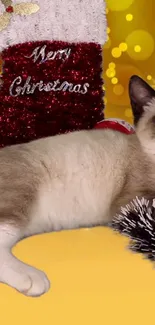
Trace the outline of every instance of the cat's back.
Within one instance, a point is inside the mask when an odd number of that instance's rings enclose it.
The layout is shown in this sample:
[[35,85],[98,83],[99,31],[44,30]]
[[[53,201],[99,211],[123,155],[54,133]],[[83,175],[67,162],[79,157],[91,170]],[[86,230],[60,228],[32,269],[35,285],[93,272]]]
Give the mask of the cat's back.
[[110,170],[110,165],[113,164],[117,157],[121,156],[121,159],[126,156],[127,142],[127,135],[111,130],[103,129],[105,130],[93,130],[73,132],[66,134],[49,137],[29,142],[29,143],[11,146],[0,150],[0,169],[4,171],[6,169],[14,170],[18,169],[18,177],[20,170],[19,166],[22,166],[23,171],[28,169],[35,170],[46,167],[49,171],[53,172],[57,170],[61,170],[70,174],[84,170],[90,172],[90,169],[99,170],[104,166],[105,170],[108,164]]
[[110,130],[95,130],[91,131],[81,131],[45,139],[31,144],[34,150],[38,152],[44,153],[44,163],[47,167],[49,172],[49,181],[43,184],[41,188],[39,209],[43,213],[46,209],[46,215],[48,214],[52,220],[61,220],[59,227],[65,227],[65,225],[70,219],[70,227],[81,225],[85,225],[89,219],[90,223],[94,224],[94,220],[99,224],[105,213],[105,219],[108,218],[108,212],[110,204],[122,185],[124,173],[124,166],[121,166],[122,162],[121,155],[126,144],[126,136],[117,132]]
[[68,154],[73,155],[78,154],[78,156],[83,153],[87,150],[93,152],[91,153],[97,154],[97,151],[103,152],[106,151],[107,153],[107,147],[111,155],[114,151],[114,147],[117,154],[121,149],[127,145],[127,137],[125,134],[115,131],[107,129],[102,130],[90,130],[78,131],[46,138],[31,142],[27,144],[27,148],[35,152],[53,157],[55,156],[61,155],[61,157]]
[[6,148],[0,151],[0,193],[10,193],[10,197],[15,196],[17,198],[22,195],[20,202],[25,202],[25,206],[29,206],[27,199],[29,196],[32,204],[32,196],[34,197],[33,216],[27,233],[33,232],[48,231],[49,229],[58,230],[66,227],[70,228],[74,227],[83,226],[88,223],[88,218],[90,224],[100,224],[103,218],[103,213],[108,219],[108,211],[114,195],[117,195],[117,190],[119,191],[122,185],[124,174],[124,163],[122,157],[126,147],[127,139],[125,135],[109,130],[95,130],[91,131],[81,131],[34,141],[27,144],[19,145]]

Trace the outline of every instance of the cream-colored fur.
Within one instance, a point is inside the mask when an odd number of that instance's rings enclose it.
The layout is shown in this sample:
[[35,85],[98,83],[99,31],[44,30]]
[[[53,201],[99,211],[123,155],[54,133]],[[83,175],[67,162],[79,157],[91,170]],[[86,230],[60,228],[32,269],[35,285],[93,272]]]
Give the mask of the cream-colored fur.
[[47,138],[20,145],[13,146],[5,148],[0,151],[0,281],[9,285],[28,296],[37,296],[46,292],[49,288],[49,282],[45,274],[17,260],[11,253],[11,248],[18,241],[25,237],[39,233],[64,230],[81,227],[107,224],[120,209],[122,205],[129,203],[136,196],[145,196],[151,198],[155,197],[155,187],[154,160],[155,148],[152,134],[153,116],[151,112],[155,111],[155,99],[148,110],[143,111],[143,116],[139,115],[137,127],[137,134],[129,135],[110,130],[101,130],[81,131]]

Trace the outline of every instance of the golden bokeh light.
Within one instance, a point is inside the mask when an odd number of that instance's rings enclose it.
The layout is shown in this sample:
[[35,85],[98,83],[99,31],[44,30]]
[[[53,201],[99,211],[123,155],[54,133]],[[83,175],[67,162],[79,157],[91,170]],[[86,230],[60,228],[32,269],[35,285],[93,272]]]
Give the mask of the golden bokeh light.
[[122,52],[126,52],[127,50],[127,44],[123,42],[121,44],[120,42],[119,48],[121,51]]
[[115,77],[111,79],[112,84],[114,84],[114,85],[118,83],[118,78]]
[[125,111],[125,115],[127,118],[130,117],[128,118],[132,117],[132,112],[131,108],[127,108]]
[[129,22],[131,22],[133,19],[133,15],[131,14],[127,14],[126,16],[126,20]]
[[128,47],[127,51],[129,56],[133,59],[136,60],[145,60],[149,58],[152,54],[154,50],[154,40],[151,34],[148,32],[144,30],[136,30],[132,32],[126,37],[126,42]]
[[[105,112],[105,116],[124,119],[131,123],[133,123],[128,90],[129,80],[132,75],[138,75],[144,79],[155,89],[155,66],[154,62],[155,58],[155,37],[154,18],[153,14],[155,11],[155,1],[151,0],[147,1],[143,0],[106,0],[108,11],[107,19],[108,21],[108,28],[110,39],[105,47],[103,64],[107,103]],[[107,68],[115,72],[115,76],[110,78],[106,74]],[[114,79],[118,80],[116,84]]]
[[[133,65],[129,64],[123,64],[117,63],[116,66],[116,75],[117,76],[113,77],[118,79],[118,82],[115,84],[112,83],[112,79],[108,78],[105,73],[104,77],[105,81],[106,92],[106,96],[108,99],[108,104],[107,106],[108,110],[108,114],[112,115],[113,112],[113,117],[118,117],[118,111],[122,112],[122,117],[123,119],[125,109],[129,107],[130,107],[129,97],[128,92],[128,88],[129,80],[132,75],[138,75],[142,77],[144,77],[144,76],[138,68]],[[120,87],[115,87],[116,85],[118,86]],[[121,88],[119,85],[123,86]],[[115,78],[114,81],[115,83]]]
[[107,5],[110,10],[113,11],[123,11],[127,9],[131,6],[134,1],[135,0],[106,0]]
[[134,50],[136,53],[140,53],[141,51],[142,50],[140,45],[136,45],[134,46]]
[[151,75],[147,75],[147,79],[148,81],[152,80],[152,76]]
[[124,87],[120,84],[118,84],[113,87],[113,91],[115,95],[120,96],[124,93]]
[[115,58],[119,58],[120,57],[122,53],[120,49],[118,47],[114,47],[112,50],[112,56]]
[[108,98],[104,97],[104,102],[105,106],[107,103],[107,99]]
[[114,69],[107,69],[106,72],[107,77],[109,78],[113,78],[114,77],[116,73]]
[[114,62],[110,62],[109,65],[110,70],[111,69],[115,69],[116,65]]

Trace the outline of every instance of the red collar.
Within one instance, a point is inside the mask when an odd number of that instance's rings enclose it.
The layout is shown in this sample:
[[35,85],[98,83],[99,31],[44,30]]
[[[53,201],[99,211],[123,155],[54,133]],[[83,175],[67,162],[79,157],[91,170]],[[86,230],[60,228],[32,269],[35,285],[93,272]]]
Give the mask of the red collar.
[[95,125],[95,129],[99,129],[106,128],[111,129],[127,134],[132,134],[136,131],[134,131],[134,127],[130,125],[130,124],[123,120],[119,119],[114,119],[110,118],[112,119],[106,119],[100,122]]

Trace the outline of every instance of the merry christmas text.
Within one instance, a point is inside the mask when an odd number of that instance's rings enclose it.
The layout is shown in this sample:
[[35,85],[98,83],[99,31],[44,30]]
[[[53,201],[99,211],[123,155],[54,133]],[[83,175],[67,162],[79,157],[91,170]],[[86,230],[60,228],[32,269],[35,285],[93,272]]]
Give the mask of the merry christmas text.
[[74,93],[86,94],[90,85],[88,83],[80,84],[74,84],[67,81],[62,82],[58,79],[44,84],[43,79],[36,83],[31,82],[31,76],[29,76],[23,83],[22,76],[17,76],[19,77],[15,78],[11,85],[9,89],[9,92],[12,97],[15,97],[27,94],[27,95],[34,94],[35,91],[38,90],[41,92],[43,91],[46,92],[52,92],[50,91],[58,92],[58,91]]
[[43,45],[42,47],[37,47],[35,48],[30,56],[25,56],[25,58],[33,58],[33,62],[36,63],[38,61],[40,62],[38,63],[43,63],[47,61],[56,60],[54,59],[59,59],[64,61],[68,59],[71,53],[71,49],[70,48],[55,50],[57,51],[47,51],[47,45]]

